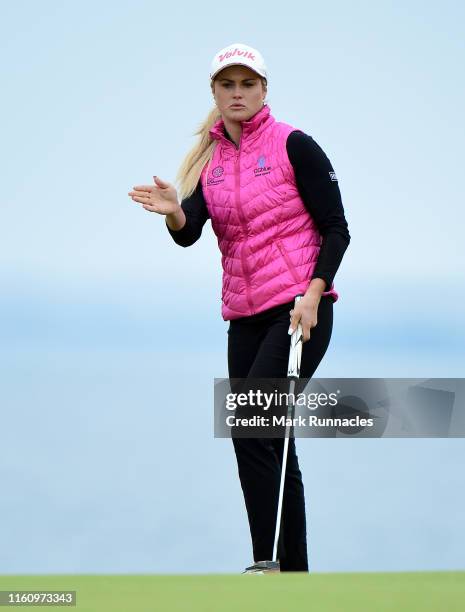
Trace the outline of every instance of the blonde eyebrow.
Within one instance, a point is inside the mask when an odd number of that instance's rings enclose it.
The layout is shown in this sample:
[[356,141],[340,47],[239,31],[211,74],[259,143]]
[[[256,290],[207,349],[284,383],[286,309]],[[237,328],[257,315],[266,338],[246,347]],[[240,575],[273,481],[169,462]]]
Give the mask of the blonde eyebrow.
[[[258,80],[254,77],[249,77],[251,78],[242,79],[242,82],[249,81],[253,81]],[[222,78],[218,79],[221,81],[234,82],[232,79]]]

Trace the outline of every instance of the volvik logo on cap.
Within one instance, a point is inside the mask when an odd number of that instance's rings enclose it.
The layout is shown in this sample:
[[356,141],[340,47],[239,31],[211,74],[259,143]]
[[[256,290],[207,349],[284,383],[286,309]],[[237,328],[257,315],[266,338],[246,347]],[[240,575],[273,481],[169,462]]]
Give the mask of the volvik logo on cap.
[[255,61],[255,56],[252,52],[248,51],[242,51],[235,47],[234,51],[219,55],[219,62],[223,62],[224,60],[234,56],[235,55],[242,56],[247,58],[253,61]]
[[238,65],[247,66],[261,76],[268,79],[267,70],[263,57],[258,50],[242,43],[234,43],[218,51],[213,58],[210,73],[210,79],[213,79],[220,71],[229,66]]

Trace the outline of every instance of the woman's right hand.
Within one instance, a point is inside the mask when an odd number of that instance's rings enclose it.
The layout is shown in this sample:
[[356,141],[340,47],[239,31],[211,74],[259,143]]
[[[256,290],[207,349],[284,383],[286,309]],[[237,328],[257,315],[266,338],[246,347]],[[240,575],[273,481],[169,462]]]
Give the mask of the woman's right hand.
[[131,197],[133,201],[141,203],[143,208],[151,212],[156,212],[163,215],[167,215],[178,212],[181,208],[178,200],[176,188],[171,184],[162,180],[159,177],[153,176],[155,185],[140,185],[133,188],[135,190],[128,193]]

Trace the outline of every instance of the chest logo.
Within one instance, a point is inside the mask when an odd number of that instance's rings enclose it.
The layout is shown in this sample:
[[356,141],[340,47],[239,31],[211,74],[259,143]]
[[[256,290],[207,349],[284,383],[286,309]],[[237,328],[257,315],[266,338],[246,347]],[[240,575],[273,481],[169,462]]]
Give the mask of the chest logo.
[[222,178],[221,178],[224,172],[224,168],[221,166],[216,166],[212,171],[211,173],[213,178],[211,178],[211,177],[207,179],[207,184],[210,185],[215,185],[220,183],[224,181],[224,177]]
[[254,173],[255,177],[264,175],[270,173],[271,169],[271,166],[267,166],[266,164],[266,160],[264,155],[262,155],[258,158],[257,162],[257,166],[258,167],[254,168]]

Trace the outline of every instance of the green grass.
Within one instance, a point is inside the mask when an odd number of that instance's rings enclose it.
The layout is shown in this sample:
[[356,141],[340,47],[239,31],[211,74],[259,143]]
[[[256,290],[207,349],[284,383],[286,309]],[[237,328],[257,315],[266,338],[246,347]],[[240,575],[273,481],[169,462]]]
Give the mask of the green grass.
[[[270,575],[84,575],[0,576],[0,590],[76,590],[78,605],[74,608],[58,606],[51,608],[56,610],[74,609],[83,612],[136,612],[140,611],[195,612],[290,612],[299,610],[305,612],[465,612],[465,576],[465,572],[350,573],[314,574],[287,573]],[[0,609],[9,610],[16,606],[5,606]]]

